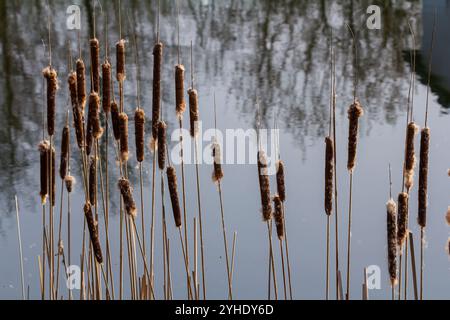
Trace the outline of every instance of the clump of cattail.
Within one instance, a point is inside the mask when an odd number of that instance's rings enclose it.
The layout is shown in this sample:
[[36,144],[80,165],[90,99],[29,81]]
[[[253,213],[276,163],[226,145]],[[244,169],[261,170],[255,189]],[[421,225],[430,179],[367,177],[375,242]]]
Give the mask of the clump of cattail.
[[398,205],[397,228],[397,242],[400,248],[401,248],[403,244],[406,239],[408,230],[407,231],[408,219],[408,194],[405,192],[403,192],[399,194],[398,199]]
[[264,151],[258,151],[258,173],[259,177],[260,191],[262,206],[262,215],[264,221],[269,221],[272,217],[272,212],[270,192],[270,182],[268,174],[267,163],[267,159]]
[[176,97],[176,113],[178,118],[181,119],[186,107],[186,105],[184,95],[184,75],[185,69],[183,65],[179,64],[175,66],[175,75]]
[[430,140],[430,129],[426,127],[422,129],[421,133],[420,150],[419,178],[418,201],[418,224],[422,227],[426,227],[427,201],[428,175],[429,146]]
[[50,136],[54,136],[55,127],[56,105],[56,92],[58,89],[58,85],[57,74],[56,70],[49,66],[43,70],[43,75],[47,81],[47,129]]
[[44,205],[46,202],[48,194],[48,172],[49,154],[50,146],[48,140],[43,140],[45,141],[40,142],[38,146],[38,149],[40,153],[40,189],[41,203]]
[[326,137],[325,140],[326,147],[325,162],[325,202],[324,200],[325,211],[327,215],[331,215],[333,207],[333,180],[334,174],[334,145],[333,141],[330,137]]
[[158,126],[158,136],[157,140],[158,146],[158,165],[160,170],[164,170],[165,168],[166,156],[166,132],[167,126],[164,121],[159,121]]
[[99,264],[103,264],[103,259],[100,241],[98,231],[98,223],[94,218],[91,205],[88,201],[84,206],[84,211],[90,235],[92,246],[96,260]]
[[189,102],[190,126],[190,133],[193,138],[197,136],[199,128],[198,127],[199,116],[198,103],[198,95],[197,90],[191,88],[188,90]]
[[120,141],[120,156],[122,161],[124,162],[128,161],[129,156],[128,141],[128,116],[124,113],[120,113],[119,116],[119,121]]
[[450,226],[450,206],[449,206],[446,213],[446,221],[449,226]]
[[137,161],[139,162],[143,162],[144,160],[144,144],[145,146],[144,137],[145,115],[145,113],[143,109],[139,108],[137,108],[135,112],[135,135],[136,151]]
[[105,60],[103,64],[102,65],[102,108],[106,115],[110,112],[111,102],[111,65],[108,60]]
[[121,82],[125,80],[126,79],[125,64],[125,40],[122,39],[117,42],[116,46],[117,66],[117,71],[116,69],[117,74],[116,76],[118,81]]
[[388,266],[391,284],[394,287],[397,283],[397,243],[398,245],[397,238],[397,224],[396,213],[397,209],[395,201],[391,199],[386,203],[387,213],[387,231],[388,253]]
[[50,189],[51,195],[51,204],[54,208],[56,201],[56,154],[55,149],[53,146],[49,151],[51,154],[51,169],[50,167],[51,173],[51,187],[50,185],[51,191]]
[[212,144],[212,152],[214,171],[213,169],[212,178],[213,182],[220,182],[224,175],[221,164],[222,160],[221,149],[220,145],[217,141],[215,137],[214,140]]
[[98,93],[99,93],[100,87],[99,64],[100,66],[99,59],[99,43],[98,39],[94,38],[90,39],[90,43],[91,63],[91,70],[92,74],[93,90]]
[[103,133],[103,128],[101,127],[100,116],[100,98],[97,92],[92,92],[89,97],[89,107],[88,122],[92,127],[92,133],[94,138],[96,139],[100,139]]
[[281,199],[279,195],[275,195],[273,199],[274,205],[274,218],[276,226],[277,234],[278,237],[281,241],[284,237],[284,217],[282,203]]
[[171,166],[169,166],[166,171],[167,175],[169,190],[170,197],[172,206],[174,219],[176,227],[180,228],[182,224],[181,215],[181,211],[180,207],[178,194],[177,179],[175,168]]
[[284,165],[283,161],[279,160],[278,160],[276,164],[276,169],[277,169],[276,173],[277,187],[278,196],[279,196],[281,201],[283,202],[286,200],[285,181]]
[[97,198],[97,161],[96,157],[92,156],[90,157],[89,168],[89,200],[91,204],[91,205],[95,206]]
[[414,178],[414,169],[416,164],[416,160],[414,148],[414,138],[418,131],[418,126],[414,122],[410,122],[407,127],[406,145],[405,154],[405,170],[404,174],[405,182],[405,187],[409,190],[413,186]]
[[85,65],[82,59],[78,59],[76,62],[77,87],[77,91],[79,108],[84,112],[85,105],[86,101],[86,95],[87,97],[86,90],[85,69]]
[[153,51],[154,60],[153,77],[153,85],[152,108],[152,135],[153,145],[156,146],[155,142],[157,138],[158,134],[158,124],[160,112],[161,98],[161,68],[162,64],[163,44],[159,42],[155,44]]
[[70,175],[66,175],[66,177],[64,179],[65,185],[68,192],[69,193],[71,193],[73,190],[73,186],[74,186],[76,182],[75,177],[74,177]]
[[356,162],[357,145],[358,139],[359,117],[363,116],[364,112],[362,107],[358,100],[354,100],[356,101],[349,107],[348,112],[349,125],[348,146],[348,157],[347,168],[350,172],[354,169]]
[[122,177],[119,181],[118,185],[124,202],[126,213],[134,218],[137,216],[137,209],[136,204],[134,200],[132,192],[133,192],[130,182],[126,179]]
[[69,160],[69,126],[67,125],[63,127],[62,138],[61,148],[60,163],[60,169],[59,171],[61,179],[64,179],[67,173],[68,164]]
[[114,100],[111,104],[111,115],[113,130],[113,132],[115,140],[119,140],[120,138],[120,130],[119,111],[119,107],[118,105]]

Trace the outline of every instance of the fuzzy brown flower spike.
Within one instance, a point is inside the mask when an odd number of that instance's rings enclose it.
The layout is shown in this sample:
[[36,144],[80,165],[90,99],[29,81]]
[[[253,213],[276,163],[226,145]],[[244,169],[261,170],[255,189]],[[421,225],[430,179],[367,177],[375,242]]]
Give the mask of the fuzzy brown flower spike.
[[121,178],[119,181],[119,187],[124,203],[127,214],[133,217],[135,219],[137,215],[137,211],[136,204],[133,197],[132,192],[133,191],[129,181],[125,178]]
[[348,109],[349,128],[348,143],[348,156],[347,169],[352,172],[356,164],[356,160],[357,146],[358,138],[359,124],[358,120],[364,113],[363,109],[358,100],[356,100]]

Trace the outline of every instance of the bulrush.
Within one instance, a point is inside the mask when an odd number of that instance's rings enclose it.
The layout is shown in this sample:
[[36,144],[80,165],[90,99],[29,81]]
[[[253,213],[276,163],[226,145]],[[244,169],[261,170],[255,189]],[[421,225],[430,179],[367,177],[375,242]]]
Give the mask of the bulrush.
[[334,188],[333,190],[334,158],[334,145],[333,141],[330,137],[326,137],[325,140],[326,147],[325,160],[325,198],[324,203],[325,211],[327,215],[331,215],[333,207],[333,194]]
[[84,211],[87,225],[88,225],[89,232],[92,245],[92,246],[96,260],[99,264],[103,264],[103,258],[101,246],[99,238],[98,229],[98,223],[95,219],[92,210],[91,204],[88,201],[84,206]]
[[155,141],[157,140],[158,132],[158,124],[160,112],[161,100],[161,69],[162,65],[163,45],[161,42],[155,44],[153,51],[154,60],[153,73],[153,84],[152,107],[152,142],[153,140],[152,146],[156,147]]
[[58,89],[58,83],[57,74],[56,70],[49,66],[43,70],[43,75],[47,82],[47,129],[49,136],[53,136],[55,132],[55,127],[56,105],[56,93]]
[[183,65],[179,64],[175,66],[175,78],[176,108],[176,112],[178,119],[181,119],[186,108],[186,105],[184,95],[184,77],[185,69]]
[[158,126],[158,136],[157,140],[158,144],[158,165],[160,170],[164,170],[165,168],[166,156],[166,132],[167,126],[164,121],[159,121]]
[[270,183],[268,174],[267,170],[267,159],[264,151],[258,151],[258,173],[259,179],[260,191],[262,206],[262,215],[264,221],[270,221],[272,217],[272,212],[270,192]]
[[46,203],[48,194],[49,187],[48,186],[48,174],[49,154],[50,146],[49,141],[45,140],[41,142],[40,142],[38,146],[38,148],[40,155],[40,190],[41,202],[43,205]]
[[349,107],[348,112],[349,125],[348,146],[348,156],[347,169],[352,172],[356,164],[357,144],[358,143],[359,117],[363,116],[364,112],[358,100],[354,100],[356,101]]
[[406,145],[405,154],[405,168],[404,172],[405,184],[406,189],[409,190],[412,188],[414,180],[414,170],[416,165],[416,161],[414,143],[415,136],[418,131],[418,126],[414,122],[410,122],[407,127]]
[[119,181],[118,185],[122,196],[125,207],[125,209],[126,213],[134,218],[137,216],[137,211],[136,204],[134,200],[132,192],[133,192],[130,182],[126,179],[122,177]]
[[386,203],[387,215],[387,240],[388,248],[387,246],[388,252],[388,267],[391,285],[393,288],[397,283],[397,247],[398,243],[397,238],[397,219],[396,215],[397,207],[395,202],[392,198]]
[[100,68],[99,52],[100,48],[99,47],[99,43],[98,39],[94,38],[90,40],[90,45],[91,65],[92,81],[93,87],[93,91],[97,93],[101,92],[100,91],[100,81],[99,66]]
[[129,156],[128,139],[128,116],[124,113],[120,113],[119,116],[119,122],[120,142],[120,156],[122,161],[124,162],[128,161]]
[[125,65],[125,40],[122,39],[117,42],[116,47],[116,58],[117,56],[116,66],[117,70],[115,71],[117,72],[116,77],[119,82],[123,82],[126,78]]
[[145,113],[143,109],[139,108],[137,108],[135,112],[135,134],[136,154],[137,160],[138,162],[142,162],[144,161],[145,151],[144,145],[145,145],[144,137],[145,133]]
[[77,86],[77,90],[79,108],[82,110],[83,114],[86,102],[87,95],[86,92],[85,65],[82,59],[78,59],[76,62],[76,66]]
[[189,104],[190,126],[190,133],[191,137],[195,138],[198,134],[199,109],[198,108],[198,94],[196,89],[190,88],[188,91],[189,100]]
[[119,107],[118,105],[114,100],[111,104],[111,117],[113,129],[113,132],[115,140],[119,140],[120,138],[120,130],[119,111]]
[[181,211],[179,201],[177,182],[177,177],[175,168],[171,166],[169,166],[166,171],[167,175],[169,190],[170,197],[172,206],[174,219],[176,228],[180,228],[182,226],[181,213]]

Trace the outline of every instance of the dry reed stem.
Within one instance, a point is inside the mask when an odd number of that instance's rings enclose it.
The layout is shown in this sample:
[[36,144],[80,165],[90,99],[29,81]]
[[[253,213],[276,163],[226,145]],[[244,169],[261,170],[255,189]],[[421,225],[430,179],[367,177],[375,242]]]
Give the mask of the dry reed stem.
[[90,202],[92,206],[96,206],[97,202],[97,160],[95,156],[91,156],[89,162],[89,202]]
[[270,183],[268,174],[267,169],[267,159],[264,151],[258,151],[258,173],[259,179],[260,191],[262,206],[262,212],[263,220],[267,222],[271,220],[272,216],[272,212],[270,192]]
[[123,82],[126,78],[125,63],[125,40],[122,39],[117,42],[116,47],[116,56],[117,60],[116,71],[116,77],[119,82]]
[[53,136],[55,132],[55,127],[56,105],[56,93],[58,89],[58,83],[57,74],[56,70],[49,66],[42,71],[43,75],[47,82],[47,129],[49,136]]
[[364,112],[362,107],[358,100],[354,100],[356,101],[349,107],[348,112],[349,125],[348,146],[348,154],[347,169],[352,172],[356,164],[356,159],[359,125],[358,121],[359,117],[363,116]]
[[392,288],[396,285],[398,280],[397,275],[397,244],[398,246],[397,237],[397,219],[396,215],[397,211],[397,207],[395,202],[392,198],[386,203],[387,213],[387,231],[388,253],[388,267],[390,278]]
[[199,118],[198,99],[198,95],[197,90],[191,88],[188,90],[189,102],[190,126],[190,133],[191,137],[195,138],[198,134],[198,129],[199,131],[198,124]]
[[213,165],[214,169],[212,174],[212,178],[213,182],[220,182],[222,179],[224,175],[221,164],[222,160],[221,149],[220,145],[214,137],[213,145],[212,143],[212,149]]
[[91,66],[92,80],[93,90],[97,93],[101,92],[100,91],[100,80],[99,69],[100,65],[99,58],[99,43],[98,39],[94,38],[90,40],[90,46],[91,62]]
[[416,160],[414,146],[414,138],[418,131],[418,126],[414,122],[410,122],[407,127],[406,145],[405,154],[405,170],[404,175],[405,183],[405,187],[409,190],[412,188],[414,180],[414,171],[416,164]]
[[[154,60],[153,73],[153,84],[152,107],[152,139],[156,141],[158,134],[158,125],[160,113],[161,99],[161,69],[162,65],[163,45],[161,42],[155,44],[153,51]],[[156,145],[156,143],[153,144]]]
[[99,264],[103,264],[103,258],[102,253],[101,246],[98,233],[98,224],[96,220],[95,222],[94,216],[92,212],[92,208],[90,203],[88,201],[84,206],[84,211],[87,225],[89,230],[92,247],[96,260]]
[[48,170],[50,143],[46,140],[44,140],[44,141],[40,142],[38,146],[38,148],[40,155],[40,191],[41,201],[42,205],[45,205],[47,200],[48,192],[49,187],[48,186],[49,181],[48,180]]
[[144,161],[145,151],[145,147],[144,149],[145,143],[144,139],[145,133],[145,113],[143,109],[139,108],[137,108],[135,112],[135,135],[136,153],[137,161],[141,163],[142,162]]
[[175,224],[176,228],[181,228],[182,225],[181,212],[179,201],[177,181],[176,171],[174,167],[170,166],[168,166],[166,171],[167,175],[169,191],[172,207]]
[[159,121],[158,126],[158,136],[157,140],[158,146],[158,165],[160,170],[164,170],[165,169],[166,157],[166,132],[167,126],[164,121]]
[[398,205],[397,228],[397,242],[400,248],[400,252],[401,252],[403,244],[405,241],[407,237],[408,215],[408,201],[409,195],[405,192],[403,192],[398,195]]
[[120,139],[120,130],[119,111],[119,107],[118,105],[114,100],[111,104],[111,115],[113,130],[113,134],[116,141]]
[[277,187],[278,197],[279,195],[281,201],[284,202],[286,199],[285,180],[284,164],[282,160],[278,160],[276,166],[277,169],[276,174]]
[[129,156],[128,139],[128,116],[124,113],[123,112],[119,114],[119,121],[120,141],[120,157],[123,162],[129,161],[128,160]]
[[85,65],[82,59],[78,59],[76,62],[77,87],[78,104],[83,113],[85,108],[86,100],[87,96],[86,91],[86,82],[85,75],[86,71],[85,69]]
[[111,103],[111,96],[112,90],[111,85],[111,80],[112,70],[111,65],[108,60],[105,60],[103,64],[102,65],[102,106],[103,110],[107,116],[110,111]]
[[326,137],[325,140],[326,147],[325,160],[325,198],[324,203],[325,211],[328,216],[332,214],[333,206],[333,194],[334,190],[333,186],[334,168],[334,145],[333,141],[331,137]]
[[121,178],[118,184],[123,200],[125,206],[125,210],[128,215],[134,218],[136,218],[137,214],[137,208],[132,194],[133,190],[129,181],[130,180],[124,179],[126,178]]
[[66,176],[68,171],[69,155],[69,126],[67,125],[63,127],[62,138],[61,148],[60,161],[60,167],[59,171],[61,179],[65,179]]
[[179,64],[175,66],[175,83],[176,91],[175,89],[176,97],[176,112],[178,119],[181,119],[186,108],[186,105],[184,95],[184,75],[185,69],[183,65]]
[[281,199],[279,195],[275,195],[273,199],[274,205],[274,217],[277,233],[279,240],[283,240],[285,235],[284,230],[284,219],[283,208]]
[[428,182],[428,172],[429,154],[430,132],[430,128],[423,128],[421,132],[420,149],[419,177],[418,200],[418,223],[422,228],[426,226],[427,204]]

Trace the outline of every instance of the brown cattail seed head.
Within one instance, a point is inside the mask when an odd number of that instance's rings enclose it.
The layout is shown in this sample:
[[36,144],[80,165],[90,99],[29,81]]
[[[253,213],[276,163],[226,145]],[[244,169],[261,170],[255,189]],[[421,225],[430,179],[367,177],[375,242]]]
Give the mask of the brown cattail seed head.
[[44,205],[46,202],[48,194],[48,172],[49,158],[49,154],[50,146],[48,140],[43,140],[45,141],[40,142],[38,146],[38,148],[40,155],[40,189],[41,203]]
[[388,253],[388,266],[391,284],[393,286],[395,286],[397,282],[397,244],[398,246],[397,237],[397,224],[396,213],[397,209],[395,201],[391,199],[386,203],[387,213],[387,231]]
[[175,66],[175,71],[176,101],[176,113],[178,118],[181,119],[186,108],[186,105],[184,95],[184,75],[185,69],[183,65],[180,64]]
[[137,161],[139,162],[143,162],[144,160],[144,154],[145,150],[144,146],[145,144],[144,140],[145,120],[145,113],[143,109],[138,108],[135,112],[135,135],[136,153]]
[[363,109],[358,100],[356,100],[348,109],[349,128],[348,145],[348,155],[347,170],[352,171],[356,164],[356,157],[358,137],[358,133],[359,123],[358,124],[359,117],[363,116],[364,112]]
[[405,182],[405,187],[409,190],[412,188],[414,180],[414,171],[416,163],[415,151],[414,144],[415,135],[417,134],[418,130],[418,126],[414,122],[410,122],[407,127],[406,145],[405,154],[405,170],[404,174]]
[[274,206],[274,216],[278,238],[281,240],[284,238],[284,218],[282,202],[279,196],[277,195],[273,198]]
[[94,92],[90,94],[89,99],[89,118],[92,117],[91,123],[92,129],[92,133],[95,139],[100,139],[103,133],[103,128],[101,127],[100,116],[100,98],[98,94],[99,93]]
[[47,128],[49,136],[53,136],[55,132],[55,127],[56,105],[56,94],[58,87],[57,72],[51,67],[46,67],[43,71],[44,76],[47,81]]
[[53,146],[50,151],[51,155],[51,186],[50,184],[51,190],[51,203],[54,208],[56,201],[56,154],[55,149]]
[[153,85],[152,108],[152,136],[153,140],[156,140],[158,135],[158,123],[160,114],[161,98],[161,71],[162,63],[163,45],[160,41],[159,43],[155,44],[153,51],[154,60],[153,75]]
[[97,202],[97,162],[95,157],[91,155],[89,165],[89,200],[92,206],[95,206]]
[[429,150],[430,136],[430,128],[423,128],[421,132],[420,149],[419,177],[418,200],[418,223],[421,227],[425,227],[426,225],[427,204],[428,174]]
[[69,91],[71,100],[72,108],[78,105],[77,83],[77,77],[76,72],[71,72],[69,75],[68,79]]
[[214,170],[213,171],[212,178],[213,182],[220,182],[224,175],[221,164],[222,162],[221,148],[219,143],[218,143],[216,139],[215,138],[212,144],[212,153]]
[[159,121],[158,126],[158,137],[157,141],[158,145],[158,165],[160,170],[164,170],[165,168],[166,156],[166,136],[167,126],[164,121]]
[[60,169],[59,171],[61,179],[64,179],[67,173],[68,166],[69,160],[69,126],[67,125],[63,128],[62,137],[61,151],[60,160]]
[[122,39],[117,42],[116,47],[117,68],[117,79],[120,83],[126,79],[125,64],[125,40]]
[[325,160],[325,199],[324,203],[325,211],[327,215],[331,215],[333,207],[333,191],[334,163],[334,145],[333,141],[330,137],[326,137],[325,140],[326,147]]
[[96,260],[99,264],[103,264],[103,259],[100,241],[99,239],[98,228],[98,224],[96,220],[95,222],[94,216],[92,212],[92,208],[89,202],[87,202],[84,206],[84,211],[90,235],[92,246]]
[[85,69],[85,65],[82,59],[78,59],[76,62],[77,87],[77,91],[79,108],[84,111],[86,100],[86,90]]
[[126,213],[134,218],[137,216],[137,209],[136,204],[134,200],[132,192],[133,192],[130,182],[126,179],[122,177],[119,181],[118,185],[124,202]]
[[450,254],[450,237],[449,237],[446,244],[446,251],[449,256]]
[[170,197],[172,206],[174,219],[176,227],[180,228],[182,224],[181,215],[181,211],[180,207],[178,194],[177,179],[176,172],[174,167],[169,166],[166,171],[167,175],[169,190]]
[[111,65],[108,60],[104,60],[106,61],[102,64],[102,106],[103,110],[107,115],[110,111],[111,103]]
[[119,120],[120,140],[120,154],[121,160],[125,162],[128,161],[129,156],[128,139],[128,116],[124,113],[120,113],[119,116]]
[[446,213],[446,221],[449,226],[450,226],[450,206],[449,206]]
[[272,217],[272,212],[270,192],[270,182],[268,174],[267,163],[267,159],[265,155],[264,151],[258,151],[258,171],[259,179],[260,191],[262,206],[262,213],[264,221],[269,221]]
[[73,121],[74,125],[77,144],[79,148],[83,148],[83,115],[79,106],[78,97],[77,80],[77,76],[76,72],[70,72],[68,79],[69,89],[72,107],[73,117]]
[[64,180],[66,188],[69,194],[70,193],[73,191],[73,187],[76,182],[76,181],[74,177],[70,175],[66,175],[65,179]]
[[408,230],[407,231],[408,219],[408,194],[405,192],[403,192],[399,194],[398,199],[398,205],[397,226],[398,230],[397,231],[397,242],[400,247],[401,247],[406,239]]
[[277,191],[281,201],[283,202],[286,200],[285,181],[284,165],[283,161],[279,160],[278,159],[276,167],[277,169],[276,173],[277,187]]
[[115,140],[119,140],[120,138],[120,131],[119,112],[119,107],[117,103],[113,101],[111,104],[111,117],[113,129],[113,132]]
[[190,126],[190,133],[192,137],[196,137],[198,134],[198,129],[199,131],[198,124],[199,118],[198,99],[198,95],[197,90],[191,88],[188,90],[189,102]]
[[100,67],[99,52],[100,48],[99,47],[99,43],[98,39],[94,38],[90,40],[90,44],[91,62],[92,82],[93,88],[92,86],[94,92],[99,93],[100,91],[100,84],[99,65]]

